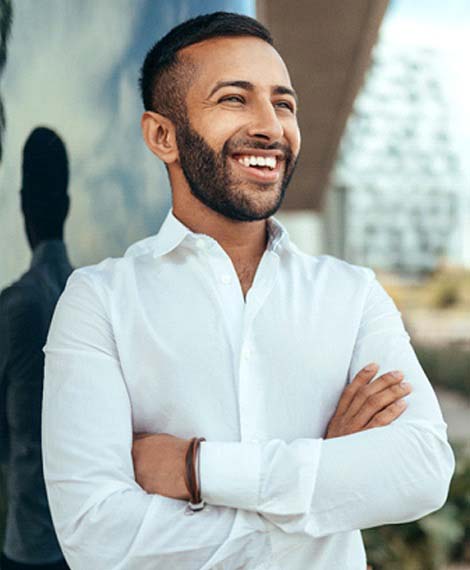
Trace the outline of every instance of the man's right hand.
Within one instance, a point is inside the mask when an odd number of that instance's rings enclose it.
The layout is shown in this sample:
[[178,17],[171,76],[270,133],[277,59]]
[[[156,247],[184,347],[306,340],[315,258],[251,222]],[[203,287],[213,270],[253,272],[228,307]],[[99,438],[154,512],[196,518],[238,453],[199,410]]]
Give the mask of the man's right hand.
[[343,392],[335,412],[328,425],[325,439],[333,438],[351,434],[368,429],[388,425],[404,412],[407,403],[402,399],[411,392],[411,384],[402,382],[403,374],[399,371],[388,372],[371,382],[379,368],[377,364],[371,363],[361,370]]

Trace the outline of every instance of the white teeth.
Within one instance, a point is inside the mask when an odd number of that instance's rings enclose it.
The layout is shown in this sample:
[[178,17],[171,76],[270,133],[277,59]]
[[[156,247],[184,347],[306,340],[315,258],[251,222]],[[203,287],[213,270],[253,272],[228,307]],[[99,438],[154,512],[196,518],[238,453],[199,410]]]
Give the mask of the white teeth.
[[276,168],[277,161],[276,157],[269,157],[255,156],[253,155],[249,156],[245,155],[239,157],[238,160],[242,165],[247,166],[266,166],[272,169]]
[[267,157],[266,160],[266,164],[269,168],[274,169],[276,166],[276,158],[274,157]]

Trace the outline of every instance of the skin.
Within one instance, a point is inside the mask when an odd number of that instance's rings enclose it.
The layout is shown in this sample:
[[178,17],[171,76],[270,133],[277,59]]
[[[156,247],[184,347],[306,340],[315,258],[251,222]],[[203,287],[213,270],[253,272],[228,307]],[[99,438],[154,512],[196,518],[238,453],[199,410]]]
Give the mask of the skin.
[[411,385],[403,381],[403,373],[399,371],[393,371],[382,375],[371,383],[379,368],[377,364],[371,363],[359,372],[352,381],[345,389],[339,401],[335,412],[330,421],[325,435],[325,439],[343,436],[373,428],[388,425],[406,410],[406,403],[403,398],[411,393]]
[[[255,38],[216,38],[185,48],[182,52],[194,61],[198,70],[186,96],[187,114],[192,126],[216,152],[221,152],[226,141],[251,141],[255,144],[288,146],[295,158],[300,151],[300,134],[296,114],[296,101],[292,95],[274,93],[277,86],[293,89],[286,66],[277,52],[267,43]],[[232,260],[240,280],[244,296],[250,287],[258,264],[266,247],[266,219],[244,222],[229,219],[205,205],[192,194],[182,169],[177,142],[176,128],[170,120],[157,113],[147,111],[142,118],[143,135],[149,149],[167,164],[172,191],[174,215],[194,232],[207,234],[216,239]],[[257,212],[269,211],[279,198],[285,166],[282,160],[280,180],[272,184],[262,184],[254,180],[234,163],[230,163],[231,175],[238,180],[238,190]],[[213,92],[218,82],[244,81],[253,86],[252,91],[229,85]],[[250,147],[245,144],[242,148],[248,151]]]
[[[224,150],[250,152],[250,148],[281,148],[279,175],[276,180],[267,182],[257,179],[228,155],[223,159],[229,184],[219,190],[229,193],[235,201],[242,201],[259,219],[244,221],[233,219],[208,206],[194,195],[182,168],[183,151],[179,150],[177,127],[167,118],[155,112],[145,111],[141,123],[143,135],[148,148],[167,165],[172,190],[174,215],[193,231],[211,236],[224,248],[236,269],[244,297],[251,286],[257,267],[266,247],[267,230],[265,218],[279,202],[285,177],[289,169],[288,153],[294,162],[300,150],[300,135],[296,113],[297,106],[287,68],[277,51],[267,43],[252,37],[212,39],[181,50],[198,67],[186,96],[187,116],[192,129],[201,136],[217,156],[224,157]],[[390,423],[404,411],[405,406],[396,404],[411,391],[410,387],[400,385],[403,375],[386,374],[371,383],[379,368],[373,364],[358,374],[342,394],[336,411],[328,426],[325,438],[338,437]],[[190,499],[184,481],[185,455],[190,441],[168,434],[141,434],[135,436],[132,451],[136,480],[146,491],[177,499]]]

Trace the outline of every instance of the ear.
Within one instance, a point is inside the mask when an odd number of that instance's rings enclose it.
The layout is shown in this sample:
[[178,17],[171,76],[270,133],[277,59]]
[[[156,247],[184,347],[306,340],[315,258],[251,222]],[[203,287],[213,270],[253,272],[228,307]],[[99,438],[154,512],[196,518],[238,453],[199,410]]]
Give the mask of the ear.
[[144,139],[150,151],[167,164],[175,162],[179,157],[176,141],[175,128],[171,120],[164,116],[158,113],[150,111],[145,111],[142,116],[141,121],[141,126]]

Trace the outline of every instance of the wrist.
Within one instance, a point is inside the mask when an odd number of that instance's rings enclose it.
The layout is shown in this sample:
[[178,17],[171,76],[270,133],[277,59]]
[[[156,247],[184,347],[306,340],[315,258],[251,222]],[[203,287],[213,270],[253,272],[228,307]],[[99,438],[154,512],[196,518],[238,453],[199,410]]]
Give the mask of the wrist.
[[189,495],[189,503],[188,507],[193,511],[201,510],[204,506],[204,502],[201,498],[199,468],[199,453],[200,443],[206,439],[194,437],[191,440],[187,448],[185,459],[185,470],[184,475],[187,491]]
[[179,466],[177,484],[177,491],[174,498],[182,500],[189,501],[190,499],[190,495],[187,487],[185,471],[186,469],[186,455],[190,446],[191,440],[184,440],[184,443],[180,446],[179,455]]

